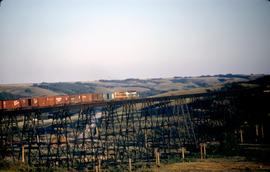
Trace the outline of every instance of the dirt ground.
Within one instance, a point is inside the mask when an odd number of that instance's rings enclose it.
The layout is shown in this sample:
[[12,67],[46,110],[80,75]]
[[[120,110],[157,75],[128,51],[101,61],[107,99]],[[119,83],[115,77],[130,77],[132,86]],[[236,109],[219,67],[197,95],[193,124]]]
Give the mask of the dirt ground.
[[201,160],[194,162],[185,162],[169,164],[161,164],[160,168],[155,167],[154,166],[153,171],[160,172],[192,172],[205,171],[203,172],[210,171],[224,171],[229,172],[234,171],[232,172],[247,171],[270,171],[270,163],[261,163],[257,162],[245,161],[244,159],[237,157],[233,157],[229,158],[218,158]]

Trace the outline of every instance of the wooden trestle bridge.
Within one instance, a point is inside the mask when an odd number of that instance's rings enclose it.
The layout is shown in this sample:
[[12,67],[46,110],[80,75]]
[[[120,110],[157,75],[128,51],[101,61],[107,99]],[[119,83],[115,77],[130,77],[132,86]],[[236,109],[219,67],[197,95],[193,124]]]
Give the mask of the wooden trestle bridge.
[[[56,166],[80,169],[94,169],[96,165],[101,163],[103,167],[123,163],[128,163],[129,159],[133,162],[154,161],[155,157],[155,151],[159,151],[161,158],[167,158],[175,156],[179,156],[179,149],[185,147],[191,151],[198,152],[198,144],[215,141],[222,144],[228,135],[238,143],[249,140],[253,141],[255,140],[263,142],[267,136],[267,122],[269,111],[269,107],[265,104],[269,103],[269,95],[261,91],[253,91],[235,92],[217,92],[175,96],[158,97],[104,102],[99,102],[88,104],[73,105],[44,108],[40,108],[20,109],[0,112],[0,136],[1,158],[10,157],[15,160],[19,160],[34,166]],[[244,136],[249,130],[244,130],[248,124],[249,128],[256,127],[256,131],[252,129],[252,139]],[[263,136],[260,132],[264,130]],[[244,131],[244,135],[239,136]]]

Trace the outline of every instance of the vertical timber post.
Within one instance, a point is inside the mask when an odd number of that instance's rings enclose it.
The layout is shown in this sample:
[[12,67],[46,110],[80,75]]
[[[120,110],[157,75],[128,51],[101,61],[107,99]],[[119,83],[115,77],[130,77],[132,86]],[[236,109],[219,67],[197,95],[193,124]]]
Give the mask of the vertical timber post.
[[129,171],[131,172],[132,170],[131,158],[129,158]]
[[203,145],[204,144],[200,143],[200,156],[202,160],[203,158]]
[[257,138],[259,136],[259,132],[258,128],[259,130],[259,125],[256,124],[255,127],[256,136]]
[[201,159],[205,159],[206,157],[206,143],[200,143],[200,153]]
[[160,154],[157,148],[155,148],[155,153],[156,163],[157,167],[160,167]]
[[99,131],[98,127],[94,128],[96,129],[96,135],[99,136]]
[[241,128],[239,132],[240,134],[240,143],[243,144],[243,130]]
[[101,172],[101,159],[99,157],[98,162],[98,172]]
[[203,146],[204,158],[205,160],[206,156],[206,144],[204,142]]
[[255,140],[256,144],[257,143],[259,139],[258,140],[259,136],[259,125],[257,123],[255,126],[255,135],[256,133]]
[[157,166],[157,148],[155,148],[154,151],[156,163]]
[[160,167],[160,152],[158,150],[157,155],[157,162],[158,162],[157,166]]
[[182,159],[186,158],[185,157],[185,148],[183,146],[181,149]]
[[261,137],[264,138],[264,128],[262,124],[261,127]]
[[[144,141],[145,139],[144,144],[145,142],[145,148],[149,147],[146,145],[148,145],[147,142],[147,133],[145,131],[144,136]],[[146,122],[145,121],[145,123],[146,123]]]
[[25,155],[24,144],[22,144],[22,161],[24,164],[25,160]]

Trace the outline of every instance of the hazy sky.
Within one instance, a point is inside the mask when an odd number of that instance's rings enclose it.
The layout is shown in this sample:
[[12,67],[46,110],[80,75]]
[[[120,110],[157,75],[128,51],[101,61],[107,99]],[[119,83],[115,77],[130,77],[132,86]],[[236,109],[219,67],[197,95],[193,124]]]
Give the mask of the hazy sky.
[[201,75],[206,74],[235,73],[270,73],[270,3],[266,0],[3,0],[0,7],[0,83],[50,82],[59,81],[82,81],[102,79],[143,78]]

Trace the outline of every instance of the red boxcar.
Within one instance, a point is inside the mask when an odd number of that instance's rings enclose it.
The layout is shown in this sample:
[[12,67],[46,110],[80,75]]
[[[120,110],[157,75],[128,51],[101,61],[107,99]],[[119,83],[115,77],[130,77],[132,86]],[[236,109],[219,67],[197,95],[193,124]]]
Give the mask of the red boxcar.
[[71,104],[76,104],[81,102],[81,96],[79,95],[70,95],[69,98]]
[[95,101],[103,101],[103,94],[98,94],[94,93],[96,94],[92,94],[92,100]]
[[55,97],[53,96],[49,97],[46,97],[46,105],[49,106],[55,106]]
[[92,95],[91,93],[92,101],[94,101],[94,102],[98,100],[98,94],[93,93]]
[[98,95],[98,101],[103,101],[104,99],[103,100],[103,95],[104,94],[100,93]]
[[37,107],[38,105],[38,98],[32,98],[31,101],[31,106],[33,107]]
[[38,103],[38,107],[44,107],[49,106],[47,104],[46,97],[38,97],[37,99]]
[[55,96],[55,104],[58,105],[62,105],[69,104],[69,96],[65,95],[61,96]]
[[3,109],[3,101],[0,100],[0,109]]
[[127,93],[126,91],[117,91],[119,92],[114,92],[114,95],[115,99],[127,99],[128,98]]
[[31,105],[31,99],[26,99],[28,98],[24,99],[26,98],[22,98],[20,99],[19,100],[22,108],[23,107],[30,107]]
[[88,103],[92,102],[92,95],[90,94],[83,94],[79,95],[81,96],[81,102],[84,103]]
[[21,107],[20,102],[19,100],[5,100],[7,101],[3,101],[3,109],[13,109],[20,108]]

